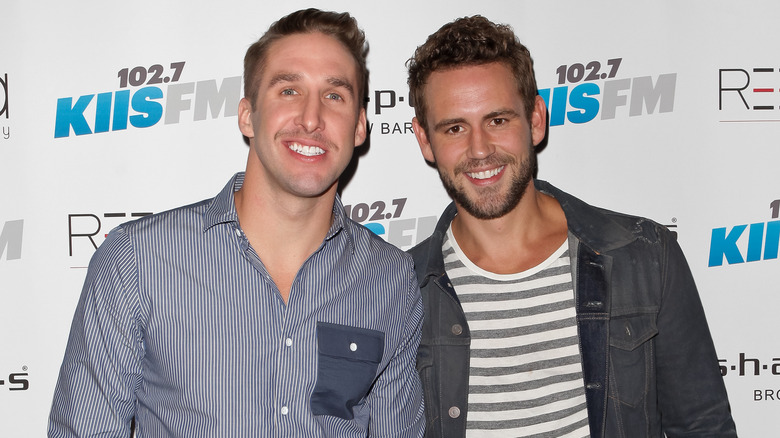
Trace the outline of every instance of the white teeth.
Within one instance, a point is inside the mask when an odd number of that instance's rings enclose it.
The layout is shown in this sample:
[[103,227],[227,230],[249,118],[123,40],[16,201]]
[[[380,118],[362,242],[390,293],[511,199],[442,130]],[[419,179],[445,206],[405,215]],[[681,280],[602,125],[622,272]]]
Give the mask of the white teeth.
[[502,166],[491,170],[478,172],[474,173],[471,172],[467,173],[469,177],[476,179],[480,179],[480,180],[489,178],[494,176],[501,172],[505,166]]
[[324,154],[325,152],[324,150],[318,147],[314,146],[305,146],[298,143],[290,143],[289,148],[293,151],[299,154],[306,156],[315,156]]

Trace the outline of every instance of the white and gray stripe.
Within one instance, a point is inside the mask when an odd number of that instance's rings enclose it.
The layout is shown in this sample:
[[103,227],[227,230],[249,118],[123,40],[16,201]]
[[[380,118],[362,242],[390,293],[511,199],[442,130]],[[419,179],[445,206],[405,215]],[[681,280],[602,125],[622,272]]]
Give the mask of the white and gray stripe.
[[568,249],[566,242],[545,261],[538,266],[517,274],[495,274],[481,269],[468,259],[458,246],[450,229],[443,243],[445,268],[462,304],[472,336],[471,349],[467,427],[467,437],[589,437],[589,431]]

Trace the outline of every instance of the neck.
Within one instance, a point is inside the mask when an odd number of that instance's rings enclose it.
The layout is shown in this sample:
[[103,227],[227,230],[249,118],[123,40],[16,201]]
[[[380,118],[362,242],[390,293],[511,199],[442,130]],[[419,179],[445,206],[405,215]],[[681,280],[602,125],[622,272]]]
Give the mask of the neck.
[[275,283],[284,301],[288,300],[291,286],[298,271],[309,256],[320,247],[331,225],[336,192],[336,184],[321,195],[310,198],[303,198],[279,191],[269,190],[268,185],[254,177],[248,172],[240,190],[235,193],[235,204],[242,230]]
[[487,220],[475,218],[458,205],[458,214],[452,222],[453,234],[462,250],[469,259],[482,269],[499,274],[510,274],[524,271],[537,265],[548,258],[566,239],[568,234],[566,219],[560,206],[555,199],[539,192],[530,186],[516,207],[504,216]]

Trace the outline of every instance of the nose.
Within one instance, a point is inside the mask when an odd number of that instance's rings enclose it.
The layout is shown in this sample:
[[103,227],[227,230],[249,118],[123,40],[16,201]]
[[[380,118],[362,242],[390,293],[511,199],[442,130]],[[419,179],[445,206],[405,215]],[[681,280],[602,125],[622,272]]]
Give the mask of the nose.
[[472,130],[469,140],[469,147],[467,153],[467,157],[474,159],[483,159],[488,157],[495,152],[495,147],[492,142],[489,135],[480,127],[477,127]]
[[316,94],[311,94],[305,98],[301,104],[300,112],[297,118],[296,123],[304,129],[306,133],[311,133],[319,129],[324,129],[324,122],[322,116],[323,104]]

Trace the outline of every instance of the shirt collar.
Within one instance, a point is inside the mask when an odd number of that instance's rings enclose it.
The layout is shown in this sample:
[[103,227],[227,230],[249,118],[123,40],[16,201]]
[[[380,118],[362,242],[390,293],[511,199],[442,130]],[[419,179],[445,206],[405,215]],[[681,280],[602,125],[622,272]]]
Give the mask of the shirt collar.
[[234,193],[242,187],[244,180],[244,172],[238,172],[233,176],[219,193],[208,204],[204,217],[204,232],[218,224],[234,222],[238,225],[238,217],[235,205],[235,200]]
[[[235,204],[235,192],[241,188],[244,182],[245,172],[238,172],[233,176],[219,193],[210,201],[208,206],[204,215],[204,232],[216,225],[226,223],[235,223],[238,227],[239,223]],[[354,251],[354,239],[350,230],[346,225],[348,220],[345,215],[343,205],[339,195],[337,194],[334,201],[333,210],[333,220],[324,240],[328,241],[332,239],[343,231],[349,247]]]

